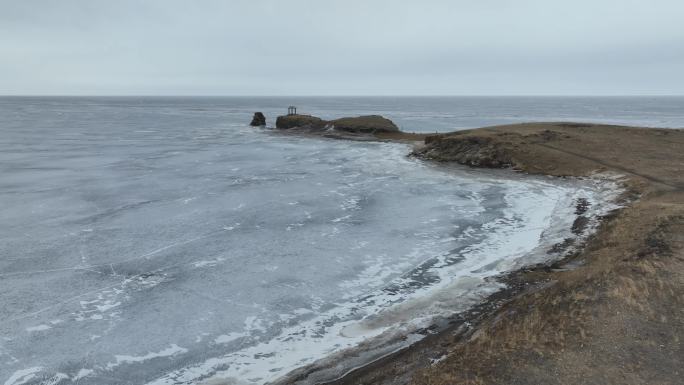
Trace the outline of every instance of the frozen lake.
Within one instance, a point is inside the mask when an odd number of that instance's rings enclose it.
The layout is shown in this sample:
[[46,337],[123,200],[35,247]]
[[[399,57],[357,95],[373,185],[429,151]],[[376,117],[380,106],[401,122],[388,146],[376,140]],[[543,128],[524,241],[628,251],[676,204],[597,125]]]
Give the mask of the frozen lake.
[[[260,101],[228,99],[5,99],[0,102],[0,384],[190,384],[212,379],[230,383],[259,384],[275,380],[293,369],[372,338],[428,325],[432,317],[449,314],[499,287],[485,278],[543,256],[531,254],[566,238],[578,198],[601,201],[606,193],[592,183],[517,176],[507,172],[445,169],[405,157],[410,148],[401,144],[352,142],[289,137],[246,126]],[[347,106],[330,115],[346,113]]]

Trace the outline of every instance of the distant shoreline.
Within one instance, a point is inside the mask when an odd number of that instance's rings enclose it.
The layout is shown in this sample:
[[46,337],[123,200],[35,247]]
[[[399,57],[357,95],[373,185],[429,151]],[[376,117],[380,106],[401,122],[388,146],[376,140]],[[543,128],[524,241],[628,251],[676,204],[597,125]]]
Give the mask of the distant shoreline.
[[[566,367],[567,382],[561,380],[552,372],[535,372],[536,377],[526,374],[537,366],[539,360],[555,361],[579,348],[585,355],[583,347],[607,338],[619,348],[630,344],[630,339],[614,330],[590,327],[603,315],[603,308],[589,299],[605,296],[603,279],[618,286],[608,303],[634,302],[633,293],[619,286],[634,281],[647,286],[646,292],[669,291],[683,294],[684,264],[674,256],[681,252],[677,229],[684,227],[684,131],[677,129],[659,129],[563,122],[507,125],[431,135],[398,132],[369,135],[326,134],[321,136],[338,139],[389,141],[414,144],[412,156],[439,162],[453,162],[475,167],[511,168],[525,173],[554,176],[586,177],[602,171],[624,176],[623,209],[605,218],[596,232],[581,251],[553,263],[527,267],[507,274],[503,279],[509,287],[492,295],[484,302],[457,318],[452,324],[414,344],[354,370],[328,384],[445,384],[458,383],[500,383],[501,378],[523,384],[548,383],[570,383],[589,363],[602,361],[596,350],[587,353],[588,361]],[[632,270],[643,267],[643,259],[630,260],[629,255],[647,255],[657,258],[668,258],[666,263],[674,265],[682,281],[673,282],[665,289],[659,275],[669,273],[664,269],[649,270],[653,276],[642,282],[633,276]],[[608,360],[601,370],[625,376],[618,362]],[[682,303],[669,298],[660,305],[676,313]],[[662,327],[679,337],[684,335],[681,325]],[[282,382],[308,384],[306,376]],[[677,353],[670,352],[670,363],[676,364]],[[648,349],[645,354],[655,356],[660,353]],[[628,308],[638,315],[640,307]],[[657,212],[653,212],[652,206],[661,206]],[[622,291],[630,293],[628,299]],[[596,317],[586,316],[598,312]]]

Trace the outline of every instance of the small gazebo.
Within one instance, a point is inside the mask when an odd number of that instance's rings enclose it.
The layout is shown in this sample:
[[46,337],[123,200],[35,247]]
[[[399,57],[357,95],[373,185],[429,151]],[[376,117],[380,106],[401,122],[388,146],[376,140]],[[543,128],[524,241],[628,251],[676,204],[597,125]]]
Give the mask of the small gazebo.
[[288,115],[296,115],[297,113],[297,108],[294,106],[289,106],[288,109]]

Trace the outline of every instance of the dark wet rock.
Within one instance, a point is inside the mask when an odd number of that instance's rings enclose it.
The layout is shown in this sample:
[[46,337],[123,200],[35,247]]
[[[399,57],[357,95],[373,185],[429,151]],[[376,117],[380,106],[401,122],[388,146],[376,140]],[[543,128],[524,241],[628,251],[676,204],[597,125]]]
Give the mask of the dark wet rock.
[[567,251],[574,245],[575,241],[573,238],[565,238],[563,242],[560,242],[553,245],[548,251],[548,253],[552,253],[559,254],[565,253]]
[[572,233],[576,235],[580,235],[584,232],[587,227],[589,223],[589,218],[583,215],[579,215],[574,221],[571,229]]
[[425,138],[425,146],[414,151],[412,155],[423,158],[441,161],[454,161],[466,165],[479,167],[496,168],[511,167],[513,163],[510,153],[510,149],[503,143],[486,136],[457,135],[451,136],[445,136],[436,135]]
[[250,124],[250,126],[265,126],[266,124],[266,119],[263,113],[261,112],[255,112],[252,120]]
[[276,124],[276,128],[283,129],[301,128],[316,129],[321,129],[326,128],[327,122],[317,117],[306,115],[294,114],[296,115],[289,115],[281,116],[277,117]]
[[369,116],[349,117],[341,118],[330,122],[331,126],[336,130],[359,133],[398,132],[400,129],[390,120],[378,115],[367,115]]
[[576,202],[575,210],[575,214],[578,215],[582,215],[586,213],[590,205],[589,201],[585,198],[578,198]]

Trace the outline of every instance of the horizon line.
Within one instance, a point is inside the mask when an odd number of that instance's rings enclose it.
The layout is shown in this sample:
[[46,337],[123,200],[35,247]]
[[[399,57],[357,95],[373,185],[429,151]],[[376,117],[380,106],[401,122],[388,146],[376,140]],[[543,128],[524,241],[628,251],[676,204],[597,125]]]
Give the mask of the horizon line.
[[254,95],[246,94],[241,95],[239,94],[0,94],[1,98],[12,97],[117,97],[156,97],[160,98],[167,97],[173,98],[178,97],[235,98],[298,98],[321,97],[333,97],[342,98],[346,97],[355,98],[363,97],[376,98],[384,97],[388,98],[395,97],[399,98],[406,97],[424,97],[428,98],[435,97],[530,97],[684,97],[684,94],[364,94],[341,94],[337,95],[329,94],[320,95],[314,94],[297,94],[293,95],[281,94],[275,94],[271,95],[265,94]]

